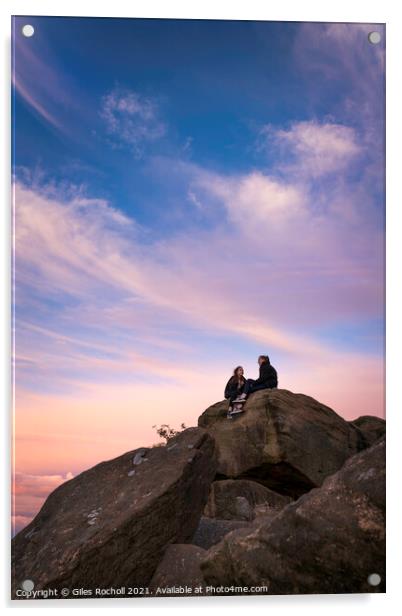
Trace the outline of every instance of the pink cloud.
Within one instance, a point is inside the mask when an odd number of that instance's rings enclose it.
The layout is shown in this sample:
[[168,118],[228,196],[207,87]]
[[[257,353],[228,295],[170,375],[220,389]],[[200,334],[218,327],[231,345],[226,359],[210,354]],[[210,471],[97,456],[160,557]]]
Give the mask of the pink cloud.
[[51,492],[62,483],[74,477],[69,471],[63,475],[35,475],[18,472],[13,476],[12,487],[12,497],[13,501],[12,514],[12,522],[13,534],[15,534],[27,525],[40,509],[50,492]]
[[[54,51],[47,48],[45,40],[42,38],[33,45],[31,40],[24,37],[21,33],[17,31],[14,38],[16,61],[13,66],[12,81],[18,93],[26,103],[30,106],[45,120],[62,132],[67,132],[65,125],[60,119],[60,109],[77,110],[83,111],[84,106],[80,106],[78,102],[83,100],[83,92],[78,96],[77,89],[72,80],[66,76],[66,73],[58,69],[55,65]],[[45,62],[42,58],[46,58]]]
[[25,83],[15,74],[13,82],[17,92],[19,93],[26,102],[48,122],[60,130],[61,125],[57,119],[45,108],[44,104],[40,102],[39,98],[23,84]]
[[[205,195],[221,198],[237,225],[232,231],[219,227],[211,232],[197,232],[188,237],[182,234],[145,248],[132,225],[105,204],[90,199],[82,208],[82,202],[62,203],[17,185],[15,198],[17,223],[16,249],[17,255],[17,284],[40,285],[42,292],[51,295],[60,291],[73,295],[84,305],[99,295],[102,299],[98,314],[103,314],[105,303],[110,311],[118,308],[120,314],[136,314],[136,306],[151,307],[153,318],[165,313],[175,326],[183,318],[190,324],[239,334],[296,354],[323,348],[321,343],[304,334],[294,333],[292,323],[330,319],[336,315],[377,314],[381,299],[381,279],[377,278],[378,265],[381,261],[382,236],[375,228],[356,238],[356,229],[365,223],[356,209],[356,226],[337,218],[337,214],[317,215],[308,208],[308,191],[300,189],[281,190],[277,205],[270,203],[273,181],[261,174],[237,179],[207,175],[197,180]],[[256,201],[256,212],[260,212],[257,225],[249,225],[243,209],[248,202],[252,209]],[[252,265],[253,275],[245,293],[238,293],[238,275],[245,276]],[[278,223],[272,214],[271,207],[285,210]],[[261,311],[261,297],[269,308],[269,321]],[[131,297],[140,299],[139,303],[122,303]],[[297,207],[297,215],[292,215],[293,207]],[[97,312],[93,301],[92,316]],[[220,274],[216,276],[217,263]]]

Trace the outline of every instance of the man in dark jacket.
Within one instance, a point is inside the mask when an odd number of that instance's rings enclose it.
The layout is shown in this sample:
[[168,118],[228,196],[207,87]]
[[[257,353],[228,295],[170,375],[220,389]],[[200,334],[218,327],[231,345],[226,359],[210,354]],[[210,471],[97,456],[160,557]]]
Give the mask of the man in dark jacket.
[[269,357],[265,355],[260,355],[258,359],[258,363],[260,367],[259,374],[259,378],[255,380],[251,379],[247,379],[242,398],[247,398],[249,394],[262,389],[271,388],[276,388],[278,385],[277,372],[273,366],[270,363]]

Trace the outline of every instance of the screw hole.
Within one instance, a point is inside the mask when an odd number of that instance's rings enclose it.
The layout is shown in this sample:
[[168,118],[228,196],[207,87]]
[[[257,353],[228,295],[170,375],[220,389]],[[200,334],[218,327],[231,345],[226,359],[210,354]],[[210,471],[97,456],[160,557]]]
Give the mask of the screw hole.
[[376,573],[373,573],[369,575],[367,579],[368,583],[372,586],[377,586],[379,585],[381,581],[381,577],[380,575]]
[[372,31],[374,32],[370,32],[368,36],[368,39],[371,44],[378,44],[381,40],[381,34],[377,31]]
[[25,24],[22,28],[22,32],[25,37],[31,37],[33,36],[35,31],[33,26],[29,24]]
[[32,580],[28,579],[25,579],[22,584],[22,588],[24,591],[31,592],[34,588],[34,583]]

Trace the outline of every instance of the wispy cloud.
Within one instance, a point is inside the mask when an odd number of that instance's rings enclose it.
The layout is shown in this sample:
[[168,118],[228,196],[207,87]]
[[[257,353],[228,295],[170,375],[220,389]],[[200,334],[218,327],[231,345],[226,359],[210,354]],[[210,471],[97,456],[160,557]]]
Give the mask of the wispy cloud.
[[[342,116],[346,122],[362,128],[361,137],[366,145],[371,144],[372,150],[382,156],[382,142],[384,129],[383,118],[385,97],[380,94],[379,87],[383,86],[385,92],[385,25],[365,23],[329,23],[319,24],[306,22],[300,25],[295,39],[293,53],[295,65],[304,75],[307,90],[313,107],[322,107],[322,96],[326,96],[324,104],[331,107],[338,116]],[[368,34],[372,31],[379,31],[382,37],[381,43],[374,45],[368,41]]]
[[86,114],[83,100],[84,94],[79,89],[72,78],[58,65],[55,53],[47,45],[43,37],[36,40],[39,35],[34,39],[26,38],[18,31],[14,35],[15,55],[19,60],[13,64],[12,82],[17,92],[29,107],[33,109],[44,121],[60,131],[71,136],[73,132],[69,125],[68,129],[63,119],[63,113],[73,113]]
[[107,133],[111,136],[113,145],[117,147],[124,145],[131,147],[138,156],[141,154],[144,144],[156,141],[164,136],[167,130],[165,123],[160,118],[159,109],[156,101],[137,92],[121,87],[115,87],[112,91],[103,96],[101,103],[100,117],[104,120]]
[[[225,333],[256,341],[306,363],[306,356],[319,363],[338,354],[307,330],[340,318],[372,318],[377,315],[381,296],[377,271],[382,246],[380,233],[370,228],[357,212],[356,229],[365,225],[364,239],[355,240],[350,223],[330,211],[324,216],[309,207],[309,194],[304,187],[281,186],[275,179],[258,174],[227,178],[193,167],[192,187],[198,186],[204,199],[220,199],[234,227],[218,226],[214,231],[198,230],[189,235],[184,231],[161,242],[144,242],[134,223],[105,202],[94,199],[73,199],[66,203],[17,184],[15,192],[17,223],[16,249],[17,261],[16,278],[22,292],[27,285],[45,299],[67,296],[75,300],[58,315],[56,327],[74,327],[77,321],[81,328],[108,325],[108,334],[118,340],[118,350],[100,357],[97,343],[91,351],[98,354],[91,358],[85,352],[85,340],[76,340],[71,354],[64,355],[64,369],[91,372],[100,375],[127,374],[143,369],[148,373],[177,379],[181,373],[184,380],[193,378],[198,369],[192,366],[188,375],[162,365],[159,372],[157,359],[129,349],[138,331],[152,333],[157,326],[159,338],[169,344],[181,342],[176,333],[184,327]],[[16,348],[22,358],[34,358],[28,347]],[[52,359],[50,350],[45,365],[51,370]],[[112,317],[118,310],[118,322]]]

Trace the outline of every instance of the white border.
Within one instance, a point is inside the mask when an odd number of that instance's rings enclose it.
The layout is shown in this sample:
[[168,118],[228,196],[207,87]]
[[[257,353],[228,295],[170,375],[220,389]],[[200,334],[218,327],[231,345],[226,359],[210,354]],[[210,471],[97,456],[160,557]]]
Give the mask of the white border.
[[[99,3],[87,0],[29,0],[3,0],[0,6],[0,18],[2,59],[1,134],[5,136],[0,152],[1,160],[0,168],[3,191],[1,222],[0,279],[4,282],[0,312],[3,329],[1,363],[1,377],[0,390],[3,394],[3,483],[2,532],[7,547],[10,528],[9,485],[10,469],[10,416],[6,414],[10,406],[10,373],[9,366],[10,344],[10,286],[9,281],[10,259],[10,41],[10,14],[40,15],[238,19],[259,19],[285,21],[385,22],[387,31],[386,77],[387,89],[387,381],[387,502],[388,508],[387,525],[388,562],[386,595],[320,595],[314,596],[202,598],[193,599],[105,600],[50,601],[34,602],[33,608],[47,609],[57,607],[69,610],[107,609],[126,608],[141,611],[191,609],[195,611],[214,609],[239,613],[246,609],[264,612],[280,608],[282,615],[294,610],[301,616],[317,613],[347,610],[378,616],[378,611],[387,612],[398,604],[401,534],[400,528],[402,491],[398,479],[401,460],[399,452],[402,429],[401,379],[400,375],[402,346],[400,318],[402,311],[401,276],[398,265],[402,263],[401,247],[402,219],[400,154],[402,134],[400,110],[402,106],[400,61],[402,57],[400,4],[394,0],[355,2],[340,0],[328,3],[311,0],[283,0],[273,3],[262,0],[248,0],[244,2],[225,0],[205,0],[197,4],[182,0],[135,2],[115,0],[111,3]],[[3,554],[0,573],[2,601],[5,607],[19,611],[28,607],[31,602],[21,603],[8,601],[9,591],[9,548]]]

